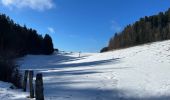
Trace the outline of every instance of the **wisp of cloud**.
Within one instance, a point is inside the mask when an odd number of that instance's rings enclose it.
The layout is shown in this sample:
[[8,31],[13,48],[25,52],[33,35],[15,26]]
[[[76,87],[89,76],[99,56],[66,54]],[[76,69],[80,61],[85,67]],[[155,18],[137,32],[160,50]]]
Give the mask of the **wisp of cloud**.
[[55,5],[53,1],[54,0],[1,0],[1,5],[2,5],[11,9],[19,8],[17,9],[25,8],[29,8],[35,10],[42,11],[50,9],[54,7]]

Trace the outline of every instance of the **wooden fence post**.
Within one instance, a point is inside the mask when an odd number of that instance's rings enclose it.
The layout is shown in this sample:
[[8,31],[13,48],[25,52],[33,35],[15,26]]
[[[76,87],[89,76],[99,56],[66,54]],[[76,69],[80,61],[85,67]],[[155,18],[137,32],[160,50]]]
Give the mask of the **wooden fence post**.
[[30,98],[34,98],[34,93],[33,80],[33,71],[29,71],[29,81],[30,93]]
[[43,85],[43,80],[41,72],[40,74],[39,72],[36,76],[36,82],[35,80],[36,87],[35,88],[36,100],[44,100],[44,95],[43,90],[44,92]]
[[26,91],[27,83],[28,74],[28,70],[25,70],[24,78],[23,83],[22,87],[23,85],[23,91],[25,92]]

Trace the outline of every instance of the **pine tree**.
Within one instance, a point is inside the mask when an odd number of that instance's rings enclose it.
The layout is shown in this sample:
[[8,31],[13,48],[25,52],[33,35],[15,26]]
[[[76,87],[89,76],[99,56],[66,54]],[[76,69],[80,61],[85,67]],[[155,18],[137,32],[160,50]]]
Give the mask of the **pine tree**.
[[54,51],[52,40],[52,38],[47,34],[46,34],[43,40],[43,44],[44,54],[47,54],[48,55],[53,53]]

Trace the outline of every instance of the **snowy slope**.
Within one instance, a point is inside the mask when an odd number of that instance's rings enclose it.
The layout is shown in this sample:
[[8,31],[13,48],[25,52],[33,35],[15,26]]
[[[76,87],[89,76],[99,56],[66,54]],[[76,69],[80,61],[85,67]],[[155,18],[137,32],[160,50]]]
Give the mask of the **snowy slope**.
[[164,41],[162,42],[158,42],[134,47],[105,53],[99,54],[101,53],[82,53],[80,58],[78,53],[57,54],[50,56],[37,56],[29,55],[19,60],[19,62],[22,66],[22,70],[29,69],[33,69],[36,73],[39,72],[43,73],[44,77],[44,91],[46,100],[170,100],[170,41]]

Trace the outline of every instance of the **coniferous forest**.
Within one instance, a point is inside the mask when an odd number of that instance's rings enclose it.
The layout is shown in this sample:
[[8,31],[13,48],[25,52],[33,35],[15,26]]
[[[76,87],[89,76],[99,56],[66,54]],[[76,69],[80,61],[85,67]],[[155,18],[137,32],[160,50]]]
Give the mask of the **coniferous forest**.
[[110,39],[109,44],[108,46],[103,48],[101,51],[102,52],[108,51],[110,50],[124,48],[138,45],[146,43],[158,41],[170,39],[170,8],[168,11],[164,12],[160,12],[159,14],[151,16],[145,16],[144,18],[140,18],[140,20],[135,22],[134,24],[127,25],[122,32],[118,33],[114,33],[116,34]]
[[43,37],[43,36],[38,34],[36,30],[29,28],[28,28],[25,26],[21,26],[18,24],[14,23],[14,21],[9,18],[9,17],[4,14],[0,15],[0,51],[3,52],[11,52],[15,54],[15,56],[22,56],[28,54],[52,54],[54,50],[52,41],[51,37],[47,34]]
[[41,54],[49,55],[53,53],[54,49],[53,46],[52,39],[47,33],[43,38],[43,36],[38,34],[36,30],[29,28],[25,27],[27,26],[22,26],[18,24],[14,23],[14,21],[4,14],[1,14],[0,17],[0,79],[1,81],[10,82],[14,84],[15,86],[20,87],[21,87],[21,79],[22,77],[19,70],[19,66],[15,63],[15,58],[23,56],[28,54],[32,54],[36,55]]

